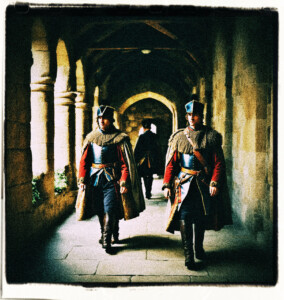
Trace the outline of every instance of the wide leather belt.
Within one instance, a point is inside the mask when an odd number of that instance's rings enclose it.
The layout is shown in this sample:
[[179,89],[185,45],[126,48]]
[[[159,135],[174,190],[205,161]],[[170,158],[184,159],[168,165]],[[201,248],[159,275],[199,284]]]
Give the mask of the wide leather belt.
[[188,174],[198,176],[202,171],[201,170],[199,171],[187,169],[183,167],[181,167],[181,171]]
[[101,169],[105,168],[114,167],[116,166],[116,163],[99,164],[93,163],[92,163],[92,167],[97,169]]

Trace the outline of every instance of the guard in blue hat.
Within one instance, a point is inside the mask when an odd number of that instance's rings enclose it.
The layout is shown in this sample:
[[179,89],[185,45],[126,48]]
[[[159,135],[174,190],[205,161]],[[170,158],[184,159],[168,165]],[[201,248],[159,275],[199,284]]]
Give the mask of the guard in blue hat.
[[[114,242],[118,242],[118,220],[123,218],[127,220],[137,217],[145,208],[145,203],[132,149],[128,135],[117,129],[114,125],[114,108],[107,105],[100,105],[97,111],[97,121],[98,127],[87,135],[83,144],[83,153],[81,158],[79,167],[78,182],[80,189],[79,193],[86,190],[86,205],[80,205],[80,203],[76,203],[76,209],[79,221],[88,218],[94,215],[98,215],[101,227],[101,231],[102,235],[100,241],[108,254],[111,250],[111,238],[113,237]],[[77,197],[77,202],[79,202],[80,197]],[[80,207],[83,207],[81,212]]]
[[107,105],[102,105],[98,107],[97,112],[97,121],[100,118],[104,118],[109,120],[109,121],[113,123],[114,121],[114,110],[116,110],[112,107]]
[[198,101],[198,97],[194,95],[192,96],[193,100],[189,102],[185,105],[186,113],[197,114],[203,117],[203,115],[204,105],[200,102]]
[[[226,174],[224,157],[222,147],[222,139],[221,135],[210,127],[203,125],[203,115],[204,105],[198,101],[197,95],[192,95],[191,101],[185,105],[186,115],[188,126],[184,129],[180,129],[171,136],[169,140],[169,147],[167,152],[166,165],[163,184],[164,196],[169,199],[169,215],[166,230],[173,233],[176,229],[180,231],[185,255],[185,264],[188,269],[195,269],[194,251],[196,259],[203,260],[207,257],[203,245],[205,230],[210,229],[220,230],[225,225],[232,224],[231,208],[226,181]],[[193,233],[193,223],[194,225],[194,236]]]

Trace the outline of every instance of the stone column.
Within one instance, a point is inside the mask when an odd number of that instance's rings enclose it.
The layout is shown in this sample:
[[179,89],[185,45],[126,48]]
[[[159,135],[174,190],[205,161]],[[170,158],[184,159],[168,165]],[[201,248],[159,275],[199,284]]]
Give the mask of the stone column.
[[54,186],[54,103],[53,101],[54,81],[51,75],[50,64],[52,55],[46,44],[44,37],[42,42],[39,40],[32,48],[33,57],[34,63],[31,69],[31,82],[30,86],[31,90],[31,146],[33,161],[32,160],[33,170],[33,176],[42,176],[42,185],[44,198],[52,198]]
[[96,115],[98,107],[99,107],[99,88],[97,85],[94,92],[94,101],[92,111],[92,121],[93,119],[92,127],[93,131],[97,126]]
[[38,176],[42,174],[47,174],[51,181],[51,173],[53,173],[54,167],[54,151],[53,147],[54,127],[54,115],[53,92],[53,83],[51,78],[39,78],[36,83],[31,83],[31,145],[33,156],[33,175]]
[[92,113],[92,109],[88,103],[84,103],[84,93],[77,93],[76,104],[75,102],[76,111],[75,109],[76,115],[76,135],[75,139],[76,147],[76,167],[78,171],[78,168],[82,152],[82,147],[84,139],[89,132],[89,130],[90,114]]
[[68,179],[68,184],[71,189],[76,182],[75,177],[75,105],[74,105],[76,94],[73,92],[56,92],[55,95],[55,170],[66,170],[67,175]]

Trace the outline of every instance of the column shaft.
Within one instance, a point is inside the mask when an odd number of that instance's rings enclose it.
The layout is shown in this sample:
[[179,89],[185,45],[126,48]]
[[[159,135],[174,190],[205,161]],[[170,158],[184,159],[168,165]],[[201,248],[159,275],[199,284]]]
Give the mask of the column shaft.
[[74,184],[75,170],[75,107],[74,103],[75,97],[75,93],[69,92],[65,92],[63,93],[56,93],[55,96],[55,170],[66,170],[68,179],[70,189]]

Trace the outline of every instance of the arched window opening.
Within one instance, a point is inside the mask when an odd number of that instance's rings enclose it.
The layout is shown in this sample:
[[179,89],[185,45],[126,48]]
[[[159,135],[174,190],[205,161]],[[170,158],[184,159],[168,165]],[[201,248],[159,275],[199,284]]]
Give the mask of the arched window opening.
[[71,91],[70,82],[70,65],[69,58],[65,43],[63,40],[59,39],[56,50],[57,60],[57,74],[54,93],[55,103],[55,128],[54,151],[54,191],[56,196],[69,189],[72,185],[74,180],[73,177],[74,172],[75,148],[75,100],[76,94]]
[[[135,102],[124,110],[123,114],[120,114],[120,120],[121,130],[125,131],[129,135],[131,144],[134,150],[139,135],[143,132],[142,121],[143,119],[148,118],[152,120],[151,130],[157,134],[158,142],[162,155],[162,160],[164,160],[166,155],[168,140],[172,132],[173,116],[171,112],[167,106],[153,98],[145,98]],[[169,120],[166,123],[165,120]],[[161,164],[165,164],[162,161]],[[121,108],[119,111],[122,112]],[[131,103],[130,101],[127,103]]]

